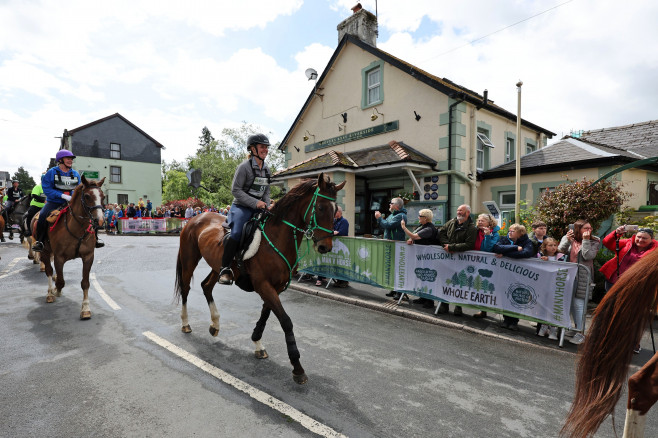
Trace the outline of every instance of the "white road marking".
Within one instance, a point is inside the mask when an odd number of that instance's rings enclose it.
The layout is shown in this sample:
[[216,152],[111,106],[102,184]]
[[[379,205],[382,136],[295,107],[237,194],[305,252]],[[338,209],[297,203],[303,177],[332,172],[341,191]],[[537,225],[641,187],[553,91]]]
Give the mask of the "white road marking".
[[142,333],[150,340],[220,380],[245,393],[252,398],[274,409],[296,421],[310,431],[324,437],[344,437],[346,436],[304,414],[291,406],[256,388],[243,381],[208,363],[169,342],[163,338],[149,331]]
[[12,260],[2,272],[0,276],[0,279],[2,279],[9,276],[10,275],[18,273],[23,271],[33,266],[32,262],[30,262],[30,265],[22,267],[18,269],[12,271],[12,269],[19,261],[23,259],[24,258],[20,257]]
[[93,286],[99,294],[104,301],[114,310],[120,310],[121,308],[102,288],[96,278],[95,273],[90,273],[90,281]]

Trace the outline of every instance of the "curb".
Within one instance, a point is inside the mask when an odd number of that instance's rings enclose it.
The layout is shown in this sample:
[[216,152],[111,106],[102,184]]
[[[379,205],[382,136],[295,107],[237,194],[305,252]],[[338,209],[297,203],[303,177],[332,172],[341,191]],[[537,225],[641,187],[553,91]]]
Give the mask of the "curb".
[[558,352],[564,354],[573,355],[576,353],[560,348],[556,348],[542,345],[530,342],[520,339],[477,329],[469,326],[448,321],[423,313],[419,313],[412,310],[403,309],[396,305],[392,306],[390,302],[383,304],[357,298],[350,297],[323,290],[319,290],[298,284],[291,283],[289,288],[302,293],[340,302],[408,319],[430,324],[463,331],[469,333],[506,341],[529,347],[542,349],[553,352]]

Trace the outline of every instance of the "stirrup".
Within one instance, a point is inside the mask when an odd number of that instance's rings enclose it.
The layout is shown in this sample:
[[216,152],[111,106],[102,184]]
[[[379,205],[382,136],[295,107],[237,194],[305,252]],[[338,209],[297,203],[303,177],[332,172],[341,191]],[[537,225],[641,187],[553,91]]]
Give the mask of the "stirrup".
[[98,239],[95,244],[95,248],[101,248],[105,246],[105,244],[102,240]]
[[43,251],[44,247],[44,245],[41,241],[37,241],[32,247],[32,251],[36,252],[40,252]]
[[219,275],[218,283],[227,285],[231,285],[233,282],[233,273],[230,267],[224,267],[220,272],[220,277]]

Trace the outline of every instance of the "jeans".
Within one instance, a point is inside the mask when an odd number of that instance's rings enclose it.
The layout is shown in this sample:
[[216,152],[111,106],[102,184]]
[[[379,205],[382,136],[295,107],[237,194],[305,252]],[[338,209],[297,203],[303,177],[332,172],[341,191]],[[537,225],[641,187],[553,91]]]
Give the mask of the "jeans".
[[233,203],[232,205],[226,221],[226,226],[231,229],[231,233],[230,238],[238,242],[240,242],[244,225],[258,210]]

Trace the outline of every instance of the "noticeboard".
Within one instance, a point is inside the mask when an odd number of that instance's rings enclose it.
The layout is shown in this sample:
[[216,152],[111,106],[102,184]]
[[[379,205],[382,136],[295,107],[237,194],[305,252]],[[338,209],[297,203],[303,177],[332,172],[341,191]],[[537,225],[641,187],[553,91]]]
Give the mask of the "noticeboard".
[[501,212],[497,205],[495,201],[484,201],[483,204],[487,209],[488,212],[498,221],[500,221],[501,217]]
[[432,211],[433,215],[433,223],[437,226],[442,226],[445,222],[445,202],[414,202],[406,205],[408,225],[419,225],[418,214],[422,209],[428,209]]
[[98,179],[99,177],[99,173],[98,171],[94,171],[84,170],[85,171],[80,171],[80,174],[85,176],[85,178],[92,179]]

